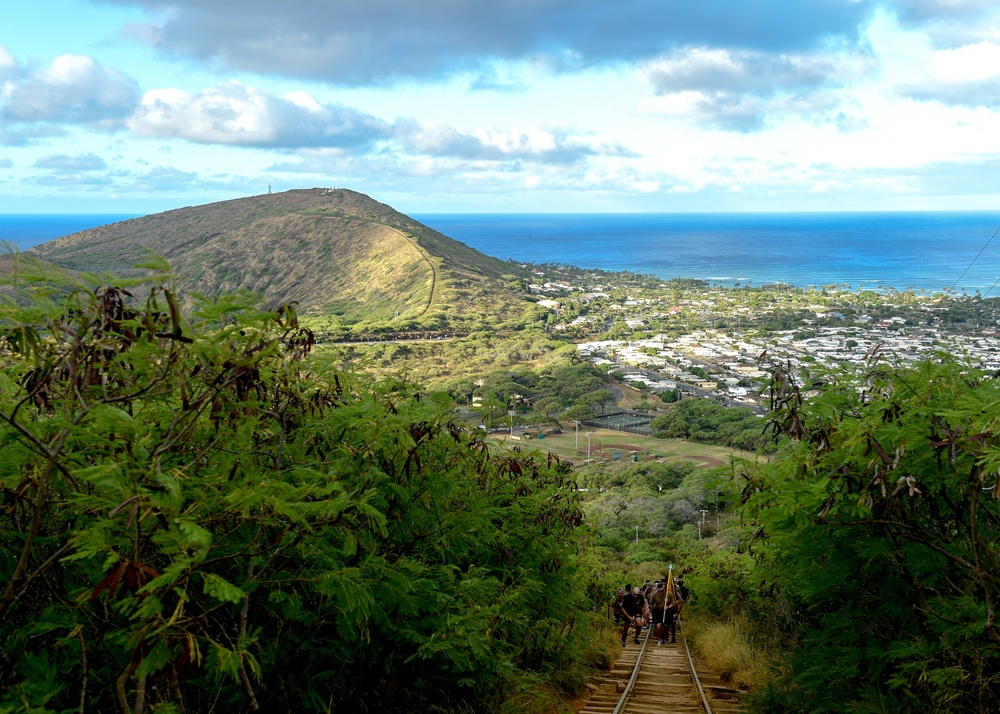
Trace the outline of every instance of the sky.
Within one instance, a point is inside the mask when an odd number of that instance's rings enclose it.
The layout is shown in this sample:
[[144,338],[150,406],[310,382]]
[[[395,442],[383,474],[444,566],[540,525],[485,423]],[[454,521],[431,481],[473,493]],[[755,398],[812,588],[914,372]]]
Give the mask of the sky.
[[297,0],[38,0],[5,4],[0,25],[0,213],[147,213],[294,188],[345,186],[409,213],[954,210],[996,210],[1000,201],[1000,4],[993,0]]

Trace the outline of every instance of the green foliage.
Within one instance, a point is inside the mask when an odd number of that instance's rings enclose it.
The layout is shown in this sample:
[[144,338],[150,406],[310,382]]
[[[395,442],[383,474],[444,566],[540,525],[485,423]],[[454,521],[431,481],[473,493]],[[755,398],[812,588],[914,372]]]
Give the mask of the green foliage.
[[777,611],[786,613],[785,630],[797,644],[789,649],[788,674],[759,696],[766,711],[838,711],[991,712],[1000,708],[1000,638],[994,612],[1000,586],[997,544],[1000,540],[1000,434],[997,430],[998,380],[941,355],[910,370],[874,363],[863,373],[829,380],[818,398],[807,405],[787,373],[776,373],[774,424],[795,441],[787,453],[772,464],[761,462],[745,469],[740,482],[746,504],[743,511],[756,536],[746,544],[758,558],[759,593],[768,593]]
[[576,585],[576,531],[582,517],[564,466],[515,453],[492,454],[480,437],[453,421],[450,400],[395,381],[357,382],[309,354],[313,336],[299,327],[292,309],[260,313],[241,294],[212,300],[195,296],[186,318],[166,275],[144,284],[145,303],[94,278],[30,281],[23,300],[0,302],[0,441],[0,712],[123,711],[344,711],[447,710],[499,702],[512,683],[547,678],[583,657],[572,620],[587,598]]
[[651,462],[627,466],[605,466],[580,471],[577,482],[596,493],[588,501],[585,508],[588,520],[595,528],[599,544],[617,550],[622,550],[638,531],[640,538],[664,538],[702,519],[704,511],[714,514],[731,506],[726,496],[728,475],[723,469],[697,469],[688,462],[655,463]]
[[707,399],[689,399],[678,402],[668,413],[654,419],[650,424],[656,436],[663,438],[678,438],[730,447],[754,452],[773,453],[775,449],[774,439],[764,433],[764,422],[748,407],[729,408]]
[[559,419],[564,422],[581,421],[593,418],[595,414],[594,410],[589,406],[581,405],[575,405],[565,410],[559,415]]
[[580,406],[593,407],[600,406],[602,415],[604,413],[606,406],[614,400],[614,395],[607,389],[603,388],[584,393],[576,398],[576,405]]

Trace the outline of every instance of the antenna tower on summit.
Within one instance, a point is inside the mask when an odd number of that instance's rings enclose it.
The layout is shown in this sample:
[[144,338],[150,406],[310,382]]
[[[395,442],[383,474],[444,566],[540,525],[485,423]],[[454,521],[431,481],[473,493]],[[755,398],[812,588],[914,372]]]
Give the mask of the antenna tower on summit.
[[270,195],[272,195],[272,188],[271,184],[268,184],[267,194]]

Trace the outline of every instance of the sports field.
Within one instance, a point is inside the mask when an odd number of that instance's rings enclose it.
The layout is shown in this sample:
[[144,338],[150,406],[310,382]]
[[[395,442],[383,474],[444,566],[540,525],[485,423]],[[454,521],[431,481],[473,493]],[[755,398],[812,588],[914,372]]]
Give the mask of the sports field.
[[592,461],[613,461],[615,451],[620,452],[620,460],[628,462],[632,453],[636,454],[638,461],[657,460],[662,461],[689,460],[704,468],[729,464],[731,455],[750,457],[754,455],[722,447],[696,443],[678,439],[661,439],[611,430],[597,428],[593,429],[581,429],[578,435],[573,431],[556,435],[546,435],[544,439],[534,439],[530,441],[512,440],[505,434],[497,434],[496,440],[526,450],[536,450],[553,453],[576,464],[585,463],[588,457],[588,431],[590,435],[590,457]]

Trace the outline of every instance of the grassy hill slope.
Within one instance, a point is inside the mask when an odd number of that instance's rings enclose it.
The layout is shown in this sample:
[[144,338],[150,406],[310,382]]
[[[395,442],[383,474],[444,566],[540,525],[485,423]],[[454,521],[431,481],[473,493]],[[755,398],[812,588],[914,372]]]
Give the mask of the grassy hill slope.
[[491,319],[511,317],[522,310],[517,268],[467,247],[364,195],[344,189],[304,189],[183,208],[87,230],[37,246],[29,252],[55,264],[72,270],[126,274],[151,250],[167,259],[178,274],[183,290],[209,294],[244,288],[260,294],[268,306],[298,300],[301,313],[324,317],[348,326],[396,325],[401,329],[458,327],[490,313]]

